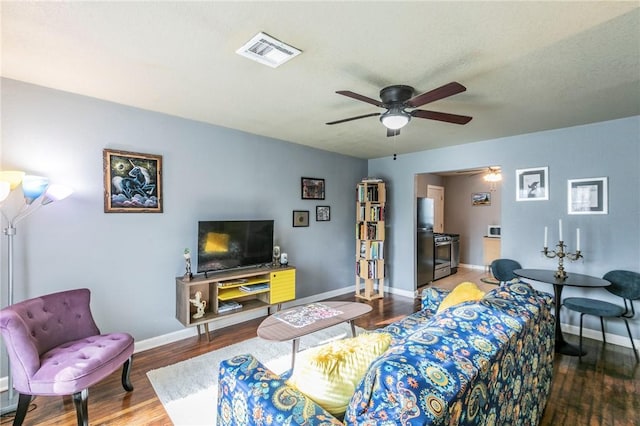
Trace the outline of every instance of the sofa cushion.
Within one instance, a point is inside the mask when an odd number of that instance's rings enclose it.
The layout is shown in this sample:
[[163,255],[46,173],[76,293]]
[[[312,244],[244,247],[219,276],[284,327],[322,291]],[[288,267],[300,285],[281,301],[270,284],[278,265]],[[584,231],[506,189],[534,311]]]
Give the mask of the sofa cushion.
[[439,313],[448,308],[468,301],[476,301],[481,299],[485,295],[484,291],[480,290],[476,284],[472,282],[464,282],[459,284],[452,290],[450,294],[445,297],[438,308],[437,313]]
[[288,382],[335,416],[342,416],[357,386],[372,362],[388,348],[392,337],[386,333],[365,333],[353,338],[336,341],[302,352],[298,358],[292,374]]

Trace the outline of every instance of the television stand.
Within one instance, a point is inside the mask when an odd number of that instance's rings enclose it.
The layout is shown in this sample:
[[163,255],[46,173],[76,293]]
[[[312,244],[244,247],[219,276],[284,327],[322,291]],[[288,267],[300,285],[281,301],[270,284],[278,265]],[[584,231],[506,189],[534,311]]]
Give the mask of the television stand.
[[[271,307],[275,306],[279,309],[281,304],[295,299],[295,279],[296,269],[292,267],[277,267],[258,265],[259,266],[223,271],[210,271],[203,275],[195,276],[189,281],[183,281],[183,277],[176,277],[176,318],[186,327],[197,326],[199,335],[201,335],[201,326],[204,326],[206,336],[210,341],[209,324],[223,317],[235,316],[239,313],[252,311],[265,308],[269,311]],[[201,298],[206,304],[203,315],[197,318],[197,307],[189,301],[195,299],[197,291],[201,293]]]

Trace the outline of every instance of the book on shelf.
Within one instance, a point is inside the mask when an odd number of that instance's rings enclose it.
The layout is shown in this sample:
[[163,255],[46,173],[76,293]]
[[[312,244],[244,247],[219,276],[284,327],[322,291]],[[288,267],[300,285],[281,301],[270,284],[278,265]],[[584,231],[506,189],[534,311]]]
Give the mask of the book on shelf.
[[248,293],[253,292],[269,289],[269,284],[267,283],[260,283],[262,284],[244,285],[239,287],[241,291],[248,292]]
[[220,302],[218,306],[218,312],[221,313],[231,311],[237,309],[241,309],[242,305],[239,303],[235,301],[226,301],[224,302]]
[[248,280],[246,279],[238,279],[234,280],[222,281],[218,282],[218,286],[220,287],[224,287],[236,285],[241,284],[248,282]]

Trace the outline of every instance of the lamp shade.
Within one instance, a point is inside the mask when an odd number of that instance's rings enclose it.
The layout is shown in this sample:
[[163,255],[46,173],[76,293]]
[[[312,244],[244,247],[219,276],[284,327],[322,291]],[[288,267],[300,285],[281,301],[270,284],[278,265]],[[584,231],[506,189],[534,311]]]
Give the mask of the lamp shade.
[[10,186],[10,191],[18,187],[22,181],[25,175],[25,172],[19,171],[0,171],[0,181],[8,182]]
[[44,197],[41,204],[45,205],[49,204],[55,201],[59,201],[64,199],[71,195],[74,191],[69,187],[58,184],[50,184],[47,189]]
[[11,188],[9,182],[0,180],[0,203],[6,199],[10,193],[11,192]]
[[22,181],[22,187],[25,200],[26,204],[30,205],[33,201],[42,195],[46,190],[49,182],[47,178],[41,176],[25,175]]

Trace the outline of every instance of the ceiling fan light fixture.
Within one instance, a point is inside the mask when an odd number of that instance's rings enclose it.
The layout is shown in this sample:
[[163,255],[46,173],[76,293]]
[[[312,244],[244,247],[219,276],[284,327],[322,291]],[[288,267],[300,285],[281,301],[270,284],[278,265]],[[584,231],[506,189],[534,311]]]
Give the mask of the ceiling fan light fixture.
[[484,174],[483,179],[487,182],[497,182],[502,180],[502,176],[500,171],[499,169],[495,169],[489,168],[489,172],[485,175]]
[[397,130],[402,128],[409,122],[411,117],[409,113],[399,108],[392,108],[387,111],[380,116],[380,120],[384,126],[388,129],[393,130]]

